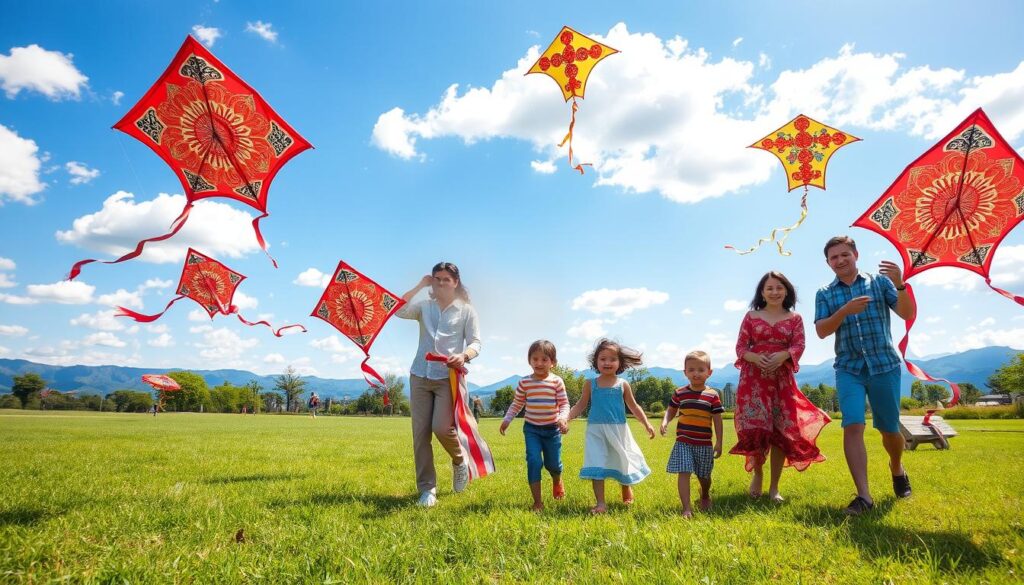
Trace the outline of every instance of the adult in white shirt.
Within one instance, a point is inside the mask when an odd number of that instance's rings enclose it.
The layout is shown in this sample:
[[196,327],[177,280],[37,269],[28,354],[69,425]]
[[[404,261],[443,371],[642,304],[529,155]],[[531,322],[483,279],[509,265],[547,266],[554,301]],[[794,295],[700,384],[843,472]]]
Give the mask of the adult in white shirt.
[[[420,506],[430,507],[436,505],[436,477],[431,440],[432,432],[453,460],[453,491],[458,493],[464,490],[468,482],[469,472],[454,426],[453,402],[449,381],[449,367],[461,367],[479,354],[481,345],[477,313],[470,303],[469,295],[462,283],[458,268],[452,263],[440,262],[412,289],[403,295],[406,304],[395,314],[399,317],[419,321],[419,340],[417,352],[410,369],[410,398],[414,453]],[[426,361],[425,356],[430,352],[448,356],[447,364]],[[430,287],[429,299],[413,302],[413,298],[423,289]]]

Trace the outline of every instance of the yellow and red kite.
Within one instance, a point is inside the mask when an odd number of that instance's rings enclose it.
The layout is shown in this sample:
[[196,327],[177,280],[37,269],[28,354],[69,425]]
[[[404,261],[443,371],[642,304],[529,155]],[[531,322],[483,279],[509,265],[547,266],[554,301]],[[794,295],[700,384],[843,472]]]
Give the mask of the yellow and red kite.
[[[841,147],[860,140],[852,135],[823,124],[801,114],[777,130],[757,141],[748,147],[770,152],[778,158],[785,169],[789,192],[801,186],[805,189],[801,200],[801,214],[799,220],[790,227],[773,229],[769,236],[761,239],[752,248],[737,253],[748,254],[756,250],[765,242],[774,241],[781,255],[788,256],[792,253],[784,250],[784,244],[791,232],[802,224],[808,213],[807,203],[808,187],[813,186],[825,190],[825,175],[830,157]],[[726,248],[735,249],[731,245]]]
[[566,102],[572,99],[572,112],[568,132],[558,147],[568,144],[569,165],[584,174],[583,166],[589,166],[589,162],[573,165],[572,140],[576,113],[578,109],[577,98],[583,99],[588,78],[595,65],[604,58],[619,51],[579,33],[567,26],[563,26],[561,31],[526,74],[539,73],[547,75],[558,84]]
[[[951,132],[907,167],[884,193],[853,225],[881,234],[897,248],[902,258],[905,280],[932,267],[947,266],[962,268],[980,275],[989,287],[1005,297],[1024,306],[1024,298],[992,285],[990,269],[995,250],[1003,239],[1024,219],[1024,159],[1002,137],[980,107],[965,119]],[[936,380],[908,361],[907,368],[915,376],[929,381]],[[905,356],[912,321],[906,323],[907,334],[898,345]],[[958,400],[959,390],[955,384],[950,384],[953,389],[953,405]],[[909,283],[906,290],[913,296]]]
[[[140,241],[132,252],[108,263],[119,263],[139,256],[145,244],[171,238],[184,225],[195,201],[209,197],[224,197],[245,203],[262,213],[252,223],[259,246],[266,252],[266,244],[259,228],[259,221],[268,216],[267,197],[271,182],[284,163],[312,146],[271,108],[256,91],[221,62],[190,35],[163,74],[141,99],[114,127],[146,144],[170,166],[181,182],[188,203],[172,224],[169,233]],[[77,262],[68,276],[74,280],[84,265],[97,260],[90,259]]]
[[173,304],[184,298],[190,298],[199,304],[209,315],[211,319],[218,313],[226,315],[235,314],[242,323],[250,326],[265,325],[278,337],[282,337],[282,331],[292,328],[299,328],[306,333],[306,329],[301,324],[289,325],[276,330],[266,321],[250,322],[238,313],[238,307],[231,303],[237,287],[246,277],[232,270],[216,260],[189,248],[185,260],[177,290],[179,296],[169,301],[164,310],[155,315],[145,315],[123,307],[117,307],[118,311],[117,316],[126,316],[138,322],[151,322],[160,318]]

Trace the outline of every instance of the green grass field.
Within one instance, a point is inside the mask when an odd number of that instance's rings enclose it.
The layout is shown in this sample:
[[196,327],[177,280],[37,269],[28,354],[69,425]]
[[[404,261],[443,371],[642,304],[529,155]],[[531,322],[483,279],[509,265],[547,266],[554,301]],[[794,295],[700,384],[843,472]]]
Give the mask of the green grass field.
[[[450,466],[438,447],[439,506],[431,511],[416,508],[409,419],[169,414],[162,416],[0,411],[0,582],[383,582],[581,582],[588,577],[600,582],[825,583],[1021,582],[1024,568],[1024,421],[984,420],[952,421],[962,433],[944,453],[925,445],[905,459],[916,490],[908,501],[894,501],[877,433],[870,439],[871,476],[877,504],[873,514],[851,520],[839,512],[853,495],[842,455],[838,423],[829,424],[820,441],[829,460],[801,474],[788,469],[783,476],[784,505],[749,501],[745,494],[748,480],[739,457],[726,455],[715,465],[715,511],[688,521],[679,518],[674,476],[663,472],[672,443],[667,437],[649,441],[634,427],[654,474],[636,488],[637,502],[630,510],[617,503],[617,490],[607,517],[588,516],[593,497],[589,483],[575,478],[582,460],[583,421],[574,425],[563,446],[568,496],[539,515],[530,512],[520,421],[503,438],[498,434],[498,419],[486,419],[481,426],[496,455],[499,473],[472,483],[464,494],[451,494]],[[726,449],[735,438],[727,424]],[[234,540],[241,528],[245,542]]]

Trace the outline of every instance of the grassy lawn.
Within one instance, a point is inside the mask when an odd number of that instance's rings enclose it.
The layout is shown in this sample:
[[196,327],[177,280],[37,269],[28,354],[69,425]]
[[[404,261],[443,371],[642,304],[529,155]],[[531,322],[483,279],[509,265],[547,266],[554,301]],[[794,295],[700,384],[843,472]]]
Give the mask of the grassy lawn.
[[[5,582],[340,582],[471,582],[566,581],[746,583],[1021,582],[1024,564],[1024,420],[951,420],[961,434],[944,453],[923,445],[905,459],[916,492],[908,501],[894,501],[878,434],[870,435],[871,480],[877,504],[873,514],[851,520],[839,512],[853,495],[842,454],[839,423],[829,424],[820,441],[828,461],[800,474],[788,469],[783,476],[784,505],[748,501],[741,457],[725,455],[714,469],[715,511],[686,522],[679,517],[674,477],[663,471],[672,445],[667,437],[649,441],[634,427],[654,474],[636,488],[637,504],[625,510],[613,488],[610,515],[594,518],[586,513],[594,501],[589,483],[575,478],[582,461],[583,421],[566,436],[563,450],[568,496],[539,515],[530,513],[520,421],[501,438],[497,419],[485,419],[481,427],[496,456],[499,473],[472,484],[464,494],[452,495],[449,464],[438,447],[439,507],[429,510],[417,509],[409,419],[169,414],[155,418],[145,415],[0,411],[0,581]],[[735,442],[731,424],[727,422],[726,450]],[[235,542],[241,528],[245,542]]]

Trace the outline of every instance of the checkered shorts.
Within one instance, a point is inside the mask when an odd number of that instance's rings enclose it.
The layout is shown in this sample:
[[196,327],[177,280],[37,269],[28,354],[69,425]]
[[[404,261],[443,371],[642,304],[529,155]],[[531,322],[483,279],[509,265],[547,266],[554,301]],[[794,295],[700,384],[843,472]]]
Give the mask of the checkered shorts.
[[667,473],[694,473],[701,478],[710,478],[714,464],[714,454],[713,447],[709,445],[697,445],[676,441],[672,450],[667,467]]

